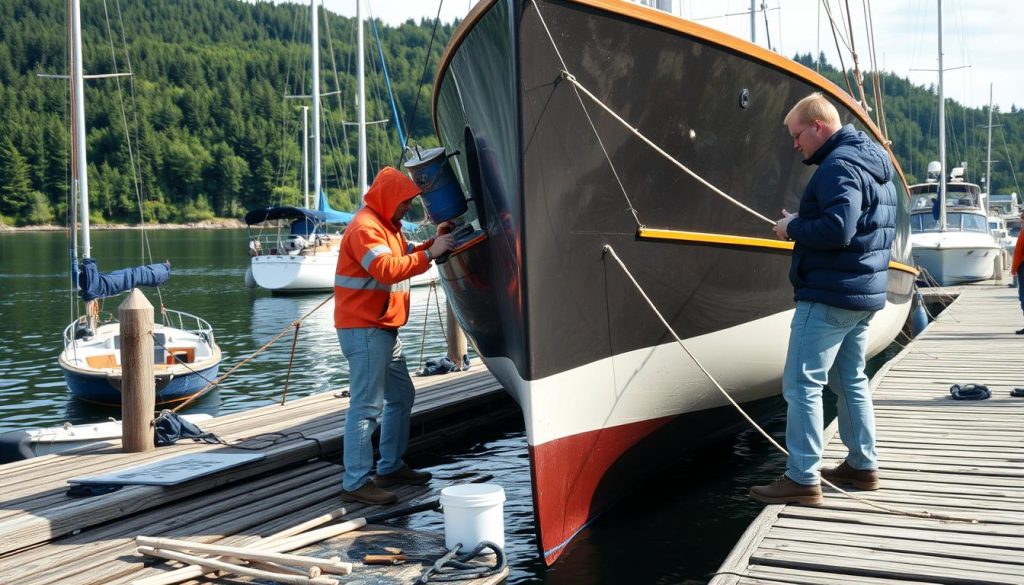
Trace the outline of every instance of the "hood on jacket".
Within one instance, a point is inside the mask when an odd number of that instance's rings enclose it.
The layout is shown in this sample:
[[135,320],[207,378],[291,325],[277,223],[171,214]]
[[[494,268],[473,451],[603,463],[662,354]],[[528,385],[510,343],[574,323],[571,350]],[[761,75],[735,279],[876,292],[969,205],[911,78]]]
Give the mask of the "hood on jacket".
[[852,125],[847,124],[833,135],[805,162],[809,164],[819,164],[831,153],[834,159],[848,162],[863,169],[880,184],[891,181],[895,175],[895,170],[887,151],[876,143],[863,132],[855,130]]
[[420,188],[409,178],[403,173],[392,167],[383,167],[374,179],[372,184],[363,198],[365,206],[373,211],[390,226],[391,220],[399,204],[422,194]]

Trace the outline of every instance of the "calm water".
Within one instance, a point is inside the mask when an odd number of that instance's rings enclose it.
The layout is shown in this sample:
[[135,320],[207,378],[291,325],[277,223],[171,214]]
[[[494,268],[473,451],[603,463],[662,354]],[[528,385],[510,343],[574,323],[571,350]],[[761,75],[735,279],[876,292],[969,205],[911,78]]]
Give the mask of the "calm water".
[[[442,476],[468,471],[494,474],[505,490],[506,545],[512,567],[509,583],[583,584],[592,583],[704,584],[761,508],[745,496],[748,486],[773,478],[784,468],[784,460],[754,431],[743,432],[731,441],[701,449],[700,453],[683,460],[583,531],[552,568],[545,568],[536,556],[527,450],[521,419],[515,418],[482,435],[448,445],[442,452],[416,458],[413,462]],[[99,409],[70,399],[57,363],[62,330],[71,319],[67,291],[67,241],[64,233],[0,233],[0,317],[5,351],[0,356],[0,431],[119,417],[118,410]],[[314,309],[328,293],[283,298],[244,288],[243,279],[247,263],[244,230],[169,230],[148,232],[155,259],[172,262],[172,279],[162,289],[164,305],[200,315],[212,324],[224,354],[222,373],[250,354],[299,317]],[[201,399],[191,411],[221,415],[278,401],[291,352],[291,333],[231,376],[219,390]],[[288,394],[295,397],[337,388],[347,383],[347,366],[341,355],[332,323],[332,306],[330,302],[302,324]],[[425,287],[413,290],[413,310],[409,325],[401,332],[410,366],[417,362],[422,351],[425,358],[444,355],[444,339],[434,300]],[[136,231],[94,231],[93,246],[102,271],[137,263],[141,239]],[[404,520],[410,527],[443,531],[441,514],[420,514]],[[780,399],[778,413],[765,427],[781,442],[784,431],[784,410]],[[111,299],[103,309],[114,312],[122,299]],[[155,294],[147,293],[154,306],[159,302]]]

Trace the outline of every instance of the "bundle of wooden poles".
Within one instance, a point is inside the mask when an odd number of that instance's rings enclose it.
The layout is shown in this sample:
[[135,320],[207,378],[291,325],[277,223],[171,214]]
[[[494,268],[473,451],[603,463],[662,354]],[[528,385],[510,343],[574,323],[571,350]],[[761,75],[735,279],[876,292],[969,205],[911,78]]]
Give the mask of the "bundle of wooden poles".
[[163,538],[137,536],[136,543],[140,554],[181,562],[188,566],[163,574],[134,580],[131,585],[171,585],[213,573],[231,574],[258,578],[291,585],[338,585],[339,581],[322,574],[348,575],[352,570],[352,564],[335,557],[327,559],[295,555],[286,553],[364,527],[368,521],[363,517],[320,528],[315,528],[347,514],[343,507],[260,540],[248,547],[234,547]]

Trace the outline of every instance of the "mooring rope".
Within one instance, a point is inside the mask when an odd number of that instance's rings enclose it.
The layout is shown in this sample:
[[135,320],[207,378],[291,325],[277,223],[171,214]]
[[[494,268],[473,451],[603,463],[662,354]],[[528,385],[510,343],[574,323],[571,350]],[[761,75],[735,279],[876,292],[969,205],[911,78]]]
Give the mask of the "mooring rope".
[[[613,258],[618,264],[650,308],[686,354],[708,379],[746,421],[780,452],[788,457],[789,452],[749,416],[746,412],[729,394],[719,383],[716,379],[690,351],[647,294],[611,246],[606,244],[603,248],[603,253]],[[822,482],[847,497],[870,507],[895,514],[920,518],[963,522],[975,524],[979,523],[977,519],[934,513],[924,510],[919,512],[903,510],[861,498],[842,489],[826,479],[821,478]]]
[[[191,368],[188,364],[178,361],[191,372],[203,378],[208,383],[203,389],[172,409],[172,412],[177,412],[192,402],[196,400],[221,383],[237,370],[263,352],[294,328],[297,337],[299,324],[321,308],[334,298],[333,293],[318,305],[297,320],[285,327],[271,339],[222,375],[211,381],[199,372]],[[294,358],[295,347],[293,342],[292,353],[289,364],[289,372]],[[158,342],[158,346],[163,347]]]
[[718,195],[735,205],[762,220],[774,226],[778,222],[769,218],[727,194],[673,157],[620,116],[585,87],[578,80],[569,70],[557,46],[540,9],[535,0],[531,0],[536,10],[542,25],[562,66],[561,77],[573,85],[584,112],[621,189],[638,224],[642,225],[615,168],[595,126],[580,96],[580,91],[593,101],[633,134],[667,160]]
[[[577,90],[576,94],[581,107],[595,136],[613,175],[627,203],[629,211],[633,216],[638,226],[642,228],[644,224],[640,221],[637,210],[632,203],[615,166],[611,161],[610,156],[598,131],[582,99]],[[535,0],[531,0],[549,40],[562,66],[562,72],[567,71],[568,68],[544,18]]]

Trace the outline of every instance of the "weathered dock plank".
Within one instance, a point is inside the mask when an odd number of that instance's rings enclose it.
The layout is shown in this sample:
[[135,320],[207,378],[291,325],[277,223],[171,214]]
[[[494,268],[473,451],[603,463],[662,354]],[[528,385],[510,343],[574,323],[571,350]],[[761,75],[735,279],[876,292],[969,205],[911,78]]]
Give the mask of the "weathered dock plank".
[[[348,399],[338,390],[211,419],[200,426],[223,437],[230,445],[211,445],[186,441],[145,453],[121,454],[119,442],[67,454],[51,455],[0,466],[0,582],[39,585],[48,583],[97,584],[120,583],[166,571],[168,564],[141,557],[135,551],[134,536],[161,536],[230,545],[251,545],[266,536],[343,506],[338,497],[342,468],[329,459],[338,460]],[[470,372],[418,379],[410,454],[471,428],[493,424],[494,416],[515,415],[515,405],[478,361]],[[264,460],[172,487],[126,486],[111,493],[85,498],[69,498],[67,479],[98,474],[197,452],[264,453]],[[380,527],[373,533],[418,542],[430,552],[400,568],[362,568],[366,582],[411,583],[426,565],[444,553],[443,538],[431,534],[413,538],[409,533]],[[429,486],[397,490],[404,501],[431,491]],[[362,515],[366,507],[351,503],[348,518]],[[472,582],[476,585],[500,581],[490,578]],[[331,545],[338,550],[347,550],[343,542]],[[444,477],[431,483],[439,489]],[[349,541],[364,543],[353,535]]]
[[[882,486],[877,492],[852,492],[860,501],[826,488],[822,507],[768,506],[749,527],[716,574],[710,585],[767,583],[878,584],[901,583],[1024,583],[1024,399],[1009,396],[1009,389],[1024,386],[1024,363],[1019,358],[1024,340],[1013,332],[1021,318],[1015,289],[987,284],[937,291],[954,300],[924,332],[882,368],[872,381],[876,415]],[[957,402],[948,395],[951,384],[984,384],[993,392],[990,400]],[[840,461],[845,455],[834,421],[826,432],[825,461]],[[918,517],[872,507],[871,502],[903,512],[950,516],[957,520]]]

